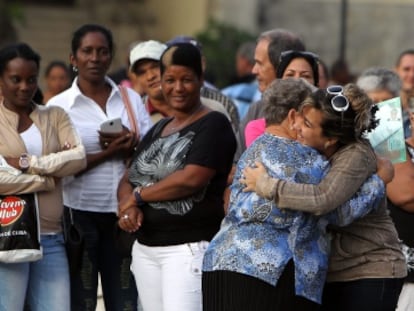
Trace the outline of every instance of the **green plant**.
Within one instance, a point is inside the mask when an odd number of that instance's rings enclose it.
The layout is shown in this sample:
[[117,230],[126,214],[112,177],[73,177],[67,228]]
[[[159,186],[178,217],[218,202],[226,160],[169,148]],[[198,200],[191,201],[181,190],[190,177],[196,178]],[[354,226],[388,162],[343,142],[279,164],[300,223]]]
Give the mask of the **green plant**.
[[203,47],[203,53],[206,59],[207,66],[206,71],[206,78],[211,80],[217,87],[221,88],[228,85],[235,72],[235,58],[236,52],[239,46],[246,41],[255,40],[256,36],[230,25],[211,19],[208,23],[206,29],[194,35]]

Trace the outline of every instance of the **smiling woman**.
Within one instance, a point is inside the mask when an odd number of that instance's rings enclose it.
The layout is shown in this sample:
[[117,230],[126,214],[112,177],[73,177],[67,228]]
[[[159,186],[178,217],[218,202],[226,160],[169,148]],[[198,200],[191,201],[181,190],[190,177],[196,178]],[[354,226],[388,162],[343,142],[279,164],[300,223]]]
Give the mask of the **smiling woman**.
[[[0,153],[9,169],[0,171],[0,195],[36,193],[39,208],[40,228],[40,241],[43,251],[43,258],[33,262],[0,263],[0,290],[1,294],[0,310],[23,310],[25,302],[30,310],[40,309],[70,311],[70,291],[68,267],[64,245],[61,221],[63,210],[61,177],[75,174],[86,166],[85,150],[67,114],[59,107],[46,107],[35,104],[32,99],[38,86],[37,81],[39,70],[40,57],[28,45],[21,43],[8,46],[0,50],[0,85],[3,97],[0,103]],[[4,228],[4,212],[0,216],[0,222]],[[14,168],[14,173],[9,173],[10,167]]]
[[149,132],[139,146],[129,169],[125,174],[119,186],[118,195],[120,199],[119,211],[123,216],[118,222],[125,231],[136,232],[137,239],[132,250],[133,261],[131,268],[134,274],[143,308],[147,311],[173,310],[192,311],[201,311],[201,266],[203,255],[208,243],[217,231],[224,214],[223,195],[236,146],[233,130],[227,118],[221,113],[210,110],[200,102],[200,88],[203,82],[200,51],[193,45],[188,43],[172,44],[161,56],[161,82],[162,90],[173,116],[159,121]]
[[[393,178],[393,171],[383,176],[383,160],[377,159],[369,142],[364,137],[364,133],[376,127],[375,112],[376,108],[365,92],[352,83],[345,86],[331,86],[326,90],[319,90],[312,94],[302,103],[300,115],[296,118],[294,127],[298,132],[299,142],[313,147],[328,158],[331,166],[329,171],[319,183],[314,185],[289,181],[278,178],[270,178],[262,165],[258,164],[258,168],[246,168],[244,181],[248,186],[246,190],[254,190],[258,195],[270,199],[286,212],[295,210],[325,216],[336,211],[342,202],[357,202],[368,193],[363,188],[372,190],[384,188],[382,181],[365,188],[372,180],[378,179],[379,174],[386,184]],[[385,194],[382,190],[378,195],[380,204],[368,214],[342,227],[332,226],[329,231],[331,236],[331,251],[326,284],[325,283],[321,310],[327,311],[332,310],[350,311],[355,310],[378,310],[382,311],[395,310],[402,285],[402,281],[407,272],[404,258],[396,230],[389,213],[385,199]],[[391,167],[391,163],[385,166]]]

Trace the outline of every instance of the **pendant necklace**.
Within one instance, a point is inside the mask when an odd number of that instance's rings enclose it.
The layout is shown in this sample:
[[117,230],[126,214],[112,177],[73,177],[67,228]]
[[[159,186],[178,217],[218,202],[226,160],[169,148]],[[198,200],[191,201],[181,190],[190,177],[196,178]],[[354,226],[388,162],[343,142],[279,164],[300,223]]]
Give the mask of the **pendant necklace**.
[[[201,103],[199,106],[195,108],[193,112],[191,112],[191,113],[184,121],[179,124],[175,126],[170,127],[169,132],[175,132],[190,123],[190,122],[193,118],[203,107],[203,106]],[[175,121],[175,118],[174,119]]]

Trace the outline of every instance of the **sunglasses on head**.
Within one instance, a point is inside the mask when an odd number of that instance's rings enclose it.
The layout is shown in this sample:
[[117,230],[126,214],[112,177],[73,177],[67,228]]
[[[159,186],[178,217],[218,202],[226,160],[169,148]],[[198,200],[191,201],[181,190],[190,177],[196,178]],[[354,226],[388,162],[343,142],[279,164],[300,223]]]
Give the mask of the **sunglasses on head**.
[[281,52],[280,57],[280,62],[281,62],[283,58],[292,56],[299,57],[310,58],[315,60],[316,62],[319,58],[320,57],[316,54],[311,52],[303,51],[292,50],[289,50]]
[[347,111],[349,107],[349,102],[347,98],[343,95],[343,87],[340,85],[330,85],[326,90],[328,94],[334,95],[331,100],[331,103],[332,107],[335,111],[342,112]]

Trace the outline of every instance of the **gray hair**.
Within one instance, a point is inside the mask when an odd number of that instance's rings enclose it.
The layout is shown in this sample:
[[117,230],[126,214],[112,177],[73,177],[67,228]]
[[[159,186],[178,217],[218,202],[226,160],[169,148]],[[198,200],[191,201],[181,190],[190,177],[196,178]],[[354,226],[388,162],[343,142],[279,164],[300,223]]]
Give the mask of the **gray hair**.
[[288,78],[283,80],[277,79],[272,82],[263,94],[262,99],[264,107],[264,116],[267,126],[269,125],[280,124],[287,117],[289,110],[293,109],[298,110],[303,101],[312,93],[312,88],[311,84],[301,79]]
[[285,29],[278,28],[261,33],[257,41],[265,40],[269,41],[268,52],[269,59],[273,66],[276,74],[280,59],[280,54],[284,51],[290,50],[305,51],[305,45],[302,40],[297,34]]
[[379,67],[372,67],[362,72],[362,73],[359,77],[356,84],[363,90],[366,92],[370,92],[374,91],[383,90],[387,91],[395,97],[399,96],[402,85],[399,76],[394,72],[388,69]]

